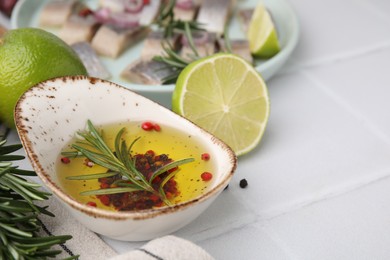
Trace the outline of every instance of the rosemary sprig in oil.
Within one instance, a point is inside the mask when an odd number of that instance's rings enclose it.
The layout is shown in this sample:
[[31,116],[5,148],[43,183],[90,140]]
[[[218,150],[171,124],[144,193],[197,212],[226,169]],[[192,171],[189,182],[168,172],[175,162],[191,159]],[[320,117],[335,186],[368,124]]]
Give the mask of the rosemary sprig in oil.
[[120,193],[142,191],[146,191],[156,195],[163,201],[165,205],[170,206],[171,202],[166,197],[163,187],[178,171],[173,171],[163,179],[157,190],[153,188],[152,183],[155,178],[172,169],[195,160],[192,158],[188,158],[172,162],[163,166],[155,171],[149,179],[136,169],[136,158],[130,153],[133,146],[139,138],[136,139],[128,146],[122,138],[125,128],[121,129],[116,136],[114,143],[114,151],[106,144],[101,133],[95,127],[89,119],[87,123],[88,129],[86,132],[77,132],[84,139],[71,146],[77,151],[73,152],[65,152],[61,154],[68,157],[77,156],[84,156],[94,163],[108,169],[106,173],[82,175],[68,177],[69,180],[78,180],[97,179],[105,177],[120,177],[115,183],[117,187],[86,191],[81,193],[81,195],[99,195]]

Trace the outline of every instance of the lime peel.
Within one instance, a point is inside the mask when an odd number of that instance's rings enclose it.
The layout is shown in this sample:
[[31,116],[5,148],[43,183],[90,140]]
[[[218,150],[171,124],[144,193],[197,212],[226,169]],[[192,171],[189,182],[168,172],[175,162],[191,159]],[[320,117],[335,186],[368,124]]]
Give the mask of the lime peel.
[[253,67],[240,57],[232,54],[216,54],[196,61],[187,66],[180,74],[175,87],[172,98],[172,110],[194,122],[220,139],[230,146],[238,156],[250,151],[256,147],[260,141],[266,127],[269,115],[269,102],[268,91],[265,83],[261,76]]
[[271,16],[265,6],[260,2],[256,7],[251,19],[249,26],[247,35],[249,43],[251,53],[255,56],[262,58],[269,58],[277,54],[280,50],[280,45],[276,29]]
[[63,76],[88,75],[83,64],[75,52],[64,42],[56,36],[46,31],[36,28],[21,28],[7,31],[0,39],[0,92],[4,98],[0,98],[0,121],[11,127],[15,127],[13,117],[14,107],[19,97],[28,89],[39,82],[52,78]]

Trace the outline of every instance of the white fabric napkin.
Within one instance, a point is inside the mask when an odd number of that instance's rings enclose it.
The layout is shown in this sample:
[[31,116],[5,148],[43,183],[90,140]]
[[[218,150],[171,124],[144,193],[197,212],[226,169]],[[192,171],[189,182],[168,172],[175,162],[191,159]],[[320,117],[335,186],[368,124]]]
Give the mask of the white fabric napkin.
[[53,196],[48,200],[39,204],[43,205],[47,205],[49,211],[53,213],[55,217],[43,215],[40,216],[43,226],[41,233],[46,236],[49,235],[69,235],[74,236],[63,245],[55,248],[64,251],[56,258],[61,259],[75,255],[79,255],[81,260],[104,260],[108,259],[113,260],[175,260],[213,260],[214,258],[209,255],[206,251],[193,243],[187,240],[173,236],[167,236],[153,240],[138,249],[119,255],[95,233],[89,230],[77,221]]
[[187,240],[173,236],[167,236],[150,241],[145,245],[138,249],[109,259],[112,260],[177,260],[213,260],[214,258],[209,255],[206,251],[196,245],[192,243]]

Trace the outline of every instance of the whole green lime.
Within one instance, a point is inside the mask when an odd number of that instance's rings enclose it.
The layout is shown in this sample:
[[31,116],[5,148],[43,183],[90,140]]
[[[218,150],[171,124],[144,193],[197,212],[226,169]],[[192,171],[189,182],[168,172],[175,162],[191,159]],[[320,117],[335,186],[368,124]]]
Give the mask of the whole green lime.
[[26,90],[40,82],[48,79],[62,76],[83,75],[87,75],[87,71],[79,58],[72,48],[56,36],[46,31],[35,28],[21,28],[6,32],[0,40],[0,121],[11,127],[14,127],[14,108],[18,99]]

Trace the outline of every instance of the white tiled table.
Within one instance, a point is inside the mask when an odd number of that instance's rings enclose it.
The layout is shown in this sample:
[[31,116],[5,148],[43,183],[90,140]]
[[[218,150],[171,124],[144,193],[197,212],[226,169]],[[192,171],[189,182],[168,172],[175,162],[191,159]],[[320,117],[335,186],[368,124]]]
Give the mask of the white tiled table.
[[[239,158],[238,168],[230,186],[200,218],[175,234],[198,244],[218,259],[390,259],[390,73],[390,0],[330,0],[326,1],[290,0],[300,19],[301,32],[299,45],[285,68],[268,83],[272,107],[268,128],[259,147],[251,153]],[[105,240],[119,252],[125,252],[142,244]],[[245,190],[238,187],[241,178],[246,178],[250,184]],[[258,168],[254,169],[250,166],[253,160],[257,161]]]

